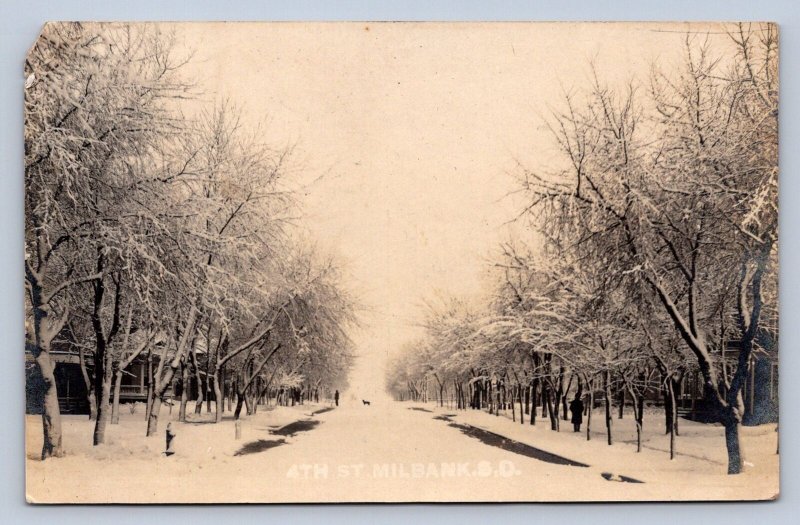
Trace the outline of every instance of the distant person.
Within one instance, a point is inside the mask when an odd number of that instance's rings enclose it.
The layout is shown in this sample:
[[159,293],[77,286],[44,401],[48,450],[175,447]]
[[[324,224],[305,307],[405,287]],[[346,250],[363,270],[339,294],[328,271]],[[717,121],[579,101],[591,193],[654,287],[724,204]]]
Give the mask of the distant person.
[[338,390],[336,390],[334,394],[335,405],[338,407],[339,405],[339,399],[340,395]]
[[584,406],[580,398],[580,394],[576,394],[574,400],[570,403],[569,408],[572,414],[571,419],[574,428],[574,432],[580,432],[582,423]]

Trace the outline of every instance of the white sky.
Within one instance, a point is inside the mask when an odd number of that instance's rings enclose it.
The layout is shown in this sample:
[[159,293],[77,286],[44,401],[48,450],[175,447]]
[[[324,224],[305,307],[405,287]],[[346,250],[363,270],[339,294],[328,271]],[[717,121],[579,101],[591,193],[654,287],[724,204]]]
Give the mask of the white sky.
[[355,396],[372,397],[382,395],[385,357],[418,333],[412,322],[419,318],[422,301],[439,290],[458,295],[477,293],[485,282],[486,263],[509,233],[504,224],[519,211],[519,205],[504,197],[512,188],[517,159],[531,169],[548,163],[553,154],[552,141],[542,119],[563,100],[562,89],[578,89],[589,84],[589,61],[593,60],[604,78],[616,81],[635,75],[645,80],[653,60],[675,61],[688,25],[560,24],[364,24],[267,24],[181,24],[177,36],[197,52],[188,70],[211,100],[224,96],[244,110],[247,120],[267,131],[266,140],[278,146],[296,142],[294,166],[304,191],[305,222],[320,245],[339,254],[347,262],[351,285],[368,308],[362,332],[354,334],[360,358],[351,380]]

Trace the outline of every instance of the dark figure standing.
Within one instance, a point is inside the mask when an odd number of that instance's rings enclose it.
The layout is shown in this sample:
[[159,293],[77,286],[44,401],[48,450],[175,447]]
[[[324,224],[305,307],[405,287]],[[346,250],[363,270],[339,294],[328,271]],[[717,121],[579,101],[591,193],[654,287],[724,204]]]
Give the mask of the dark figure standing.
[[334,396],[335,404],[338,408],[339,402],[339,396],[340,398],[339,392],[340,391],[336,390]]
[[574,428],[574,432],[580,432],[580,428],[582,423],[584,406],[579,396],[577,394],[575,398],[570,404],[569,408],[572,414],[571,419]]

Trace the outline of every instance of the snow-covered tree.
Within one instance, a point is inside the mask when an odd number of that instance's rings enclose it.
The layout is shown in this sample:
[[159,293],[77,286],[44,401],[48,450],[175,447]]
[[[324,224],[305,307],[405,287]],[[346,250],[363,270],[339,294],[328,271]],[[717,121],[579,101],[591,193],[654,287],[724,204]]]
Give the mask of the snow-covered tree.
[[[644,288],[667,317],[695,359],[705,382],[705,396],[718,420],[725,426],[730,474],[742,471],[738,432],[742,415],[741,390],[748,373],[751,352],[760,331],[764,281],[774,278],[774,254],[777,247],[777,63],[775,27],[768,25],[749,28],[740,26],[730,32],[730,42],[717,60],[706,43],[687,38],[685,63],[677,76],[655,72],[650,95],[642,98],[631,85],[620,95],[597,80],[583,102],[568,96],[567,110],[554,116],[553,131],[570,167],[558,173],[526,173],[524,184],[531,198],[529,208],[548,224],[552,236],[581,256],[604,266],[611,275],[624,277],[630,290]],[[739,359],[729,385],[718,374],[719,315],[737,319]]]
[[[174,76],[182,61],[172,55],[168,36],[153,28],[109,25],[102,29],[75,23],[47,25],[26,59],[25,120],[26,252],[25,276],[28,312],[27,346],[35,358],[44,378],[44,438],[43,458],[61,454],[60,420],[49,351],[52,340],[70,319],[74,297],[86,297],[86,285],[92,286],[96,302],[104,303],[105,287],[113,280],[108,260],[137,249],[129,243],[139,222],[134,212],[130,217],[120,212],[126,204],[122,198],[136,179],[142,177],[153,149],[174,124],[164,105],[186,93],[188,86]],[[97,322],[104,307],[99,303],[95,331],[101,333],[95,353],[99,360],[95,368],[104,370],[106,339],[117,335],[119,322],[102,326]],[[98,413],[98,437],[102,440],[102,429],[108,416]],[[109,396],[97,395],[99,406],[107,407]]]

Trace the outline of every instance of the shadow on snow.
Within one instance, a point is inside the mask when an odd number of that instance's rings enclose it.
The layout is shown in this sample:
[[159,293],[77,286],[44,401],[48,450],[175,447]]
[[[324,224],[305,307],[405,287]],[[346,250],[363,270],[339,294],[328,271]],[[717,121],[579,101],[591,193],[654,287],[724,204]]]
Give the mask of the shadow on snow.
[[566,458],[531,446],[526,444],[480,428],[465,424],[455,423],[451,418],[455,416],[451,414],[446,414],[434,417],[434,419],[445,421],[452,427],[456,428],[466,435],[477,439],[486,444],[514,453],[549,463],[560,465],[580,467],[588,467],[589,465]]
[[239,456],[261,452],[273,448],[286,444],[286,439],[271,440],[260,439],[246,444],[233,455],[235,456]]
[[601,475],[603,478],[609,481],[621,482],[634,483],[643,483],[645,482],[626,476],[613,474],[608,472],[603,472]]
[[[273,430],[269,430],[270,434],[289,437],[294,437],[297,433],[308,431],[313,429],[321,423],[317,420],[299,420]],[[239,456],[261,452],[286,444],[286,439],[271,440],[261,439],[247,443],[238,450],[233,456]]]
[[284,426],[276,430],[270,431],[272,434],[291,437],[298,433],[311,430],[320,424],[320,421],[316,420],[299,420]]

